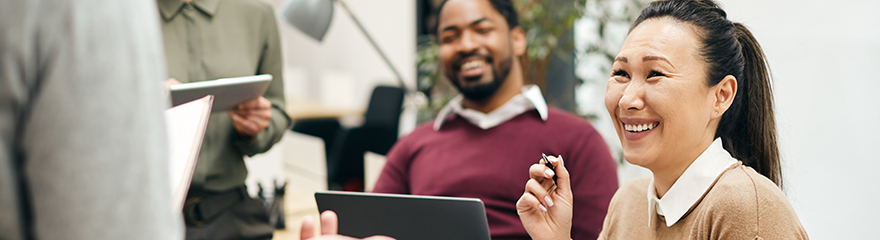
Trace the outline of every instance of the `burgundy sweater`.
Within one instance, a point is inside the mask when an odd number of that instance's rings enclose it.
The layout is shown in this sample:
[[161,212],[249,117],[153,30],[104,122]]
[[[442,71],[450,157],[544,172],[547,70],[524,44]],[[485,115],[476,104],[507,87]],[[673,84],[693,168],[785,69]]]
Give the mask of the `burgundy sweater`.
[[537,111],[528,111],[493,128],[483,130],[457,115],[451,116],[438,132],[432,129],[433,121],[420,125],[410,134],[399,141],[387,155],[387,162],[374,189],[375,192],[481,198],[485,205],[490,232],[493,239],[530,239],[521,223],[514,205],[524,192],[524,186],[529,178],[528,171],[530,166],[541,159],[541,153],[562,155],[571,175],[574,198],[572,235],[573,239],[596,239],[601,230],[610,200],[618,187],[616,166],[603,139],[588,122],[578,116],[550,107],[547,121],[542,121]]

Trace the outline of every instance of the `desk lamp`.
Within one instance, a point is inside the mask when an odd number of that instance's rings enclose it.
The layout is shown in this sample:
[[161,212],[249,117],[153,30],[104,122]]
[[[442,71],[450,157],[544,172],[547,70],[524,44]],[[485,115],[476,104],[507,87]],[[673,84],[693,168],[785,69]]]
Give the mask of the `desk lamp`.
[[351,18],[361,32],[367,39],[395,75],[400,86],[406,92],[410,91],[403,82],[403,78],[371,36],[347,6],[343,0],[290,0],[282,10],[279,15],[281,19],[293,26],[312,38],[320,42],[326,34],[333,16],[334,10],[334,6],[333,2],[338,2],[339,4]]

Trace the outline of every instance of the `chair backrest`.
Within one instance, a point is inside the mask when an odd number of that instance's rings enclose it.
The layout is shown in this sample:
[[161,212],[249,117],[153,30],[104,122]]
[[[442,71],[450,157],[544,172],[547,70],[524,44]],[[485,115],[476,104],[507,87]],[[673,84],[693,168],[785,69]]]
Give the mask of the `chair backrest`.
[[404,97],[404,90],[398,87],[388,86],[378,86],[373,89],[367,110],[364,117],[364,126],[380,126],[392,128],[396,135],[402,108]]
[[[362,126],[340,131],[328,155],[328,179],[332,184],[336,184],[343,189],[347,189],[352,180],[363,179],[364,175],[364,153],[369,151],[385,155],[398,139],[399,123],[404,97],[404,90],[398,87],[384,86],[377,86],[372,92],[369,104],[364,117],[364,122]],[[352,188],[348,190],[364,190]]]

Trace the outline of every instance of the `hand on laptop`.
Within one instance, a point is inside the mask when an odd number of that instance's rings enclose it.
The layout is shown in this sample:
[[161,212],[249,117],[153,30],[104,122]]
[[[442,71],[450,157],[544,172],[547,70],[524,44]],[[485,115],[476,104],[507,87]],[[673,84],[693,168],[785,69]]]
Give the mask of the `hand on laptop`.
[[[529,170],[530,179],[526,185],[524,193],[516,205],[518,214],[525,229],[533,239],[571,239],[572,213],[572,204],[573,200],[569,173],[564,166],[562,158],[550,156],[548,158],[555,169],[555,173],[542,162],[532,165]],[[555,174],[557,178],[555,184],[553,178]]]
[[[356,238],[337,235],[338,225],[338,218],[334,211],[327,210],[320,214],[321,226],[321,236],[314,236],[315,229],[315,225],[310,216],[307,216],[302,223],[301,232],[301,239],[304,240],[308,239],[311,240],[352,240]],[[382,236],[373,236],[363,239],[366,240],[393,240],[393,238]]]
[[243,102],[232,110],[227,113],[232,119],[235,130],[244,138],[247,140],[253,139],[257,134],[265,130],[268,126],[272,116],[271,109],[271,103],[265,97],[261,97]]

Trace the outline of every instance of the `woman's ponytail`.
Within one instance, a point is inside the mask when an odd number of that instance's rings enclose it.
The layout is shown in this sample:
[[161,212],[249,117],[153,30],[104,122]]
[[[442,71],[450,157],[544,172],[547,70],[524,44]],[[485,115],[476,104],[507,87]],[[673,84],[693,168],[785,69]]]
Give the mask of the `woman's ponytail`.
[[760,45],[748,29],[740,23],[734,23],[733,31],[740,46],[743,60],[743,68],[742,75],[737,78],[739,89],[735,101],[739,101],[737,108],[730,114],[739,115],[734,118],[726,119],[722,118],[718,131],[719,135],[724,141],[725,147],[735,158],[739,159],[772,181],[782,188],[782,176],[777,143],[773,96],[768,65]]

